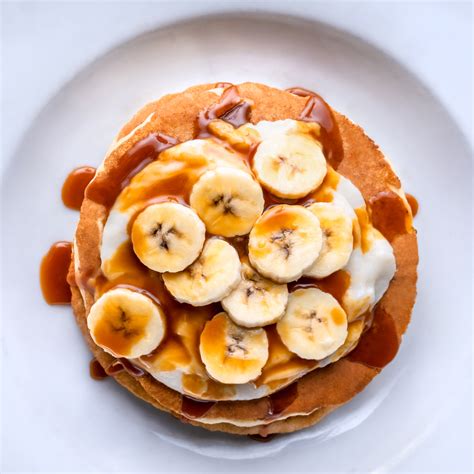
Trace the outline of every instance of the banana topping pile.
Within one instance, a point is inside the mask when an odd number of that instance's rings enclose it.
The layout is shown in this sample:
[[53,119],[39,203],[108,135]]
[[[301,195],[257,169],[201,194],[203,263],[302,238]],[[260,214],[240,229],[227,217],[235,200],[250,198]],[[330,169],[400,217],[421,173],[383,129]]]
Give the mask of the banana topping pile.
[[327,163],[319,137],[320,129],[317,123],[286,120],[243,125],[237,128],[217,118],[209,126],[211,137],[187,141],[169,148],[134,176],[115,201],[103,230],[101,249],[102,283],[96,285],[96,300],[88,316],[88,328],[95,343],[111,355],[126,358],[172,389],[201,400],[240,400],[260,398],[286,386],[309,371],[336,361],[353,349],[370,320],[370,312],[386,290],[395,272],[395,261],[390,243],[371,225],[370,214],[358,189]]

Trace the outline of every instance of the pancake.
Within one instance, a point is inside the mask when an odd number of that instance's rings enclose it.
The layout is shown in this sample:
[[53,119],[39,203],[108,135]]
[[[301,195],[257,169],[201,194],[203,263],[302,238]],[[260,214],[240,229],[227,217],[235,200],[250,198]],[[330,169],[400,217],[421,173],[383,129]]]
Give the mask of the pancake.
[[[416,294],[417,265],[418,259],[416,233],[412,225],[411,211],[402,191],[400,181],[376,144],[355,124],[338,112],[332,110],[343,148],[340,158],[334,157],[334,167],[360,190],[371,214],[373,224],[390,241],[396,261],[396,273],[385,293],[374,309],[372,326],[364,333],[353,351],[336,362],[309,372],[275,394],[251,400],[226,400],[198,406],[196,417],[183,408],[183,396],[146,373],[136,377],[125,370],[113,376],[118,382],[140,398],[186,422],[208,429],[238,434],[261,434],[286,433],[310,426],[360,392],[394,357],[409,321]],[[220,96],[212,91],[217,85],[209,84],[190,88],[183,92],[166,96],[145,106],[122,128],[98,171],[93,183],[96,187],[109,185],[123,165],[123,157],[139,142],[155,132],[179,142],[191,141],[196,135],[196,116],[219,102]],[[108,215],[110,203],[101,201],[88,188],[82,207],[74,243],[74,259],[68,279],[72,289],[72,304],[77,322],[93,354],[105,369],[117,360],[94,343],[87,327],[87,317],[94,302],[94,281],[101,271],[101,259],[100,250],[104,225]],[[298,120],[308,103],[308,98],[259,84],[247,83],[237,86],[238,95],[251,104],[250,123],[289,119]],[[277,411],[271,406],[280,403]]]

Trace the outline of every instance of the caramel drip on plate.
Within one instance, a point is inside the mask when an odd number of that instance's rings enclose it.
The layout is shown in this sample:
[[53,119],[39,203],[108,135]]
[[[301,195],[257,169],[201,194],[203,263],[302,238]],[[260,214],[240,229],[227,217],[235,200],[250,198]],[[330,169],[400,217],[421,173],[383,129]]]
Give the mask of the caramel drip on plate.
[[102,366],[97,359],[94,358],[90,361],[89,366],[89,372],[92,379],[100,381],[108,377],[108,375],[104,368]]
[[51,305],[55,305],[70,304],[71,300],[71,290],[67,280],[72,254],[72,245],[70,242],[60,241],[53,244],[43,258],[41,262],[40,271],[40,283],[43,296],[46,302]]
[[85,190],[87,186],[94,177],[96,172],[95,167],[85,166],[73,170],[67,177],[63,185],[61,195],[63,204],[67,207],[74,210],[80,210],[84,197]]
[[412,213],[413,217],[415,217],[418,213],[419,208],[419,204],[416,198],[412,195],[408,193],[406,193],[406,198],[410,206]]

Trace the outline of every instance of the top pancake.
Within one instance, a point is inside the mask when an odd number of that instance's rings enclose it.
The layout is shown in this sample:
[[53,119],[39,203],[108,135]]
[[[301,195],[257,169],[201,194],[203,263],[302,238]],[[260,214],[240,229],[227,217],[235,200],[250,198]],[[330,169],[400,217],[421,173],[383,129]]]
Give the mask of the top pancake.
[[[362,339],[354,354],[322,369],[318,369],[302,377],[297,383],[297,395],[279,416],[287,416],[318,411],[309,416],[294,416],[283,421],[270,422],[267,397],[258,400],[217,402],[204,414],[207,420],[227,420],[233,422],[257,420],[270,424],[263,427],[236,427],[228,422],[209,425],[191,421],[207,428],[244,434],[287,432],[301,428],[317,421],[326,413],[349,400],[364,388],[381,369],[378,362],[366,357],[363,348],[375,337],[369,331]],[[145,106],[123,127],[98,172],[96,179],[106,181],[120,165],[123,155],[139,141],[152,133],[159,132],[181,141],[192,140],[197,114],[219,101],[219,96],[209,91],[214,85],[194,86],[181,93],[168,95]],[[75,263],[69,278],[73,291],[73,308],[79,325],[93,353],[104,367],[108,367],[115,359],[93,343],[87,330],[86,317],[95,298],[86,288],[87,284],[93,287],[93,278],[100,270],[100,245],[103,226],[107,217],[107,209],[89,199],[85,196],[75,239]],[[374,323],[391,341],[396,350],[409,321],[416,294],[416,268],[418,260],[416,234],[411,225],[394,235],[388,236],[382,222],[379,229],[388,237],[393,247],[397,265],[397,270],[388,290],[376,307]],[[363,130],[342,115],[333,111],[340,131],[344,152],[344,157],[337,171],[352,181],[360,190],[368,206],[382,193],[392,193],[400,188],[399,180],[379,149]],[[309,99],[252,82],[238,85],[239,96],[252,102],[250,122],[255,123],[265,120],[297,119]],[[160,408],[181,417],[183,413],[181,407],[182,396],[157,381],[148,374],[137,378],[123,372],[114,377],[123,385],[138,396]],[[410,213],[400,200],[402,209],[396,211]]]

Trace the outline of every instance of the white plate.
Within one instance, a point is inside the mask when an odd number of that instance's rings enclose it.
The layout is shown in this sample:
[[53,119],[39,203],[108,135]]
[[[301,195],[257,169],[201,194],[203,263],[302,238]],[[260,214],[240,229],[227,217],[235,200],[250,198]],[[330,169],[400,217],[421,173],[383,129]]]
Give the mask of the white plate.
[[[470,245],[470,150],[459,130],[439,103],[407,70],[378,50],[355,37],[321,24],[291,18],[254,16],[209,17],[178,23],[129,41],[88,66],[51,99],[22,138],[21,145],[3,173],[3,293],[4,425],[8,437],[3,441],[11,469],[110,470],[190,469],[222,472],[230,466],[228,459],[272,457],[272,462],[241,461],[238,467],[272,471],[296,466],[314,470],[365,470],[391,468],[435,427],[440,418],[449,416],[449,406],[463,388],[470,351],[469,272],[467,261]],[[50,308],[42,301],[37,277],[40,258],[53,241],[72,238],[77,214],[62,207],[58,193],[65,177],[73,167],[85,164],[98,165],[118,127],[139,107],[152,98],[202,82],[253,80],[281,87],[301,86],[318,91],[337,109],[361,125],[391,159],[407,190],[419,199],[421,212],[416,220],[421,255],[419,293],[411,324],[395,361],[358,397],[315,427],[262,444],[250,440],[213,433],[187,426],[133,398],[111,380],[96,383],[88,377],[89,353],[74,322],[69,308]],[[210,462],[195,453],[216,459]]]

